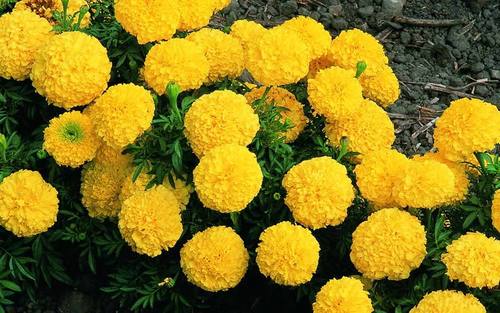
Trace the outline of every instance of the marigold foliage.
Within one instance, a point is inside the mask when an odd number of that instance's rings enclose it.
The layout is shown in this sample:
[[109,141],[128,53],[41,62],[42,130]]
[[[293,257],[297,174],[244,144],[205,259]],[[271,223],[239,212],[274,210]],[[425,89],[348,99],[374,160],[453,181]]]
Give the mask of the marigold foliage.
[[95,101],[90,112],[90,115],[94,121],[97,133],[107,145],[115,149],[120,149],[133,142],[150,127],[152,122],[155,108],[154,102],[150,92],[140,86],[132,84],[120,84],[111,87],[100,97]]
[[[65,32],[55,36],[41,49],[36,58],[30,75],[33,85],[38,93],[45,97],[50,104],[67,109],[87,104],[102,94],[105,89],[110,78],[111,64],[108,58],[106,50],[97,39],[81,32]],[[86,62],[81,62],[83,57]]]
[[187,90],[199,88],[207,79],[209,71],[209,64],[207,59],[204,54],[203,49],[194,43],[185,39],[175,38],[168,41],[155,45],[146,56],[144,70],[144,78],[147,84],[159,95],[163,94],[169,82],[174,82],[178,84],[182,90]]
[[492,288],[496,286],[500,283],[500,240],[490,237],[478,232],[470,232],[454,240],[446,249],[447,252],[443,254],[441,258],[447,269],[447,275],[452,280],[457,280],[464,283],[471,288]]
[[249,145],[252,141],[260,127],[258,116],[247,102],[244,96],[240,95],[228,90],[220,90],[202,96],[194,102],[186,114],[185,119],[185,126],[184,133],[196,155],[200,157],[213,148],[225,144],[235,144],[243,146]]
[[311,58],[308,47],[301,39],[297,33],[286,28],[278,27],[269,30],[265,32],[256,40],[254,39],[248,46],[246,67],[253,77],[256,80],[263,85],[272,86],[276,86],[295,83],[307,75]]
[[434,291],[424,296],[424,298],[408,313],[486,313],[486,310],[479,300],[471,294],[465,294],[459,291],[449,290],[442,290],[438,291]]
[[472,162],[474,158],[473,152],[478,151],[484,151],[492,149],[496,143],[500,143],[500,111],[493,105],[478,99],[463,98],[451,102],[450,106],[446,109],[436,123],[436,127],[434,133],[434,145],[442,156],[451,161],[467,161]]
[[142,44],[155,41],[170,39],[175,33],[180,21],[180,11],[176,9],[177,1],[171,0],[116,0],[114,7],[115,17],[125,30],[137,38],[138,42]]
[[118,225],[120,232],[125,240],[135,252],[153,257],[161,254],[162,250],[166,251],[174,246],[177,241],[181,236],[183,228],[181,220],[179,204],[174,194],[163,186],[157,186],[145,191],[138,191],[124,201],[119,216]]
[[319,157],[303,161],[290,169],[283,179],[283,186],[286,191],[285,203],[291,211],[295,220],[301,224],[312,229],[316,229],[328,226],[335,226],[343,222],[347,215],[347,210],[354,198],[354,190],[351,181],[347,175],[347,171],[345,167],[330,157]]
[[248,265],[249,255],[240,236],[231,228],[223,226],[214,226],[195,234],[192,239],[185,243],[180,252],[180,261],[181,267],[189,282],[207,291],[214,292],[226,290],[237,286],[246,273]]
[[[307,125],[308,120],[304,113],[303,106],[296,98],[294,94],[283,88],[279,87],[271,87],[269,90],[265,99],[266,103],[283,108],[283,112],[280,112],[281,116],[280,121],[284,124],[287,120],[291,123],[292,127],[285,132],[285,143],[293,142],[297,138]],[[265,87],[258,87],[260,88],[255,88],[245,94],[247,101],[251,104],[255,101],[262,98],[263,95],[267,88]]]
[[361,272],[365,277],[376,280],[387,278],[390,280],[400,280],[408,278],[412,270],[419,267],[426,255],[426,235],[425,230],[418,219],[407,212],[394,208],[389,208],[380,210],[370,215],[367,220],[359,225],[353,233],[353,235],[350,258],[357,270]]
[[249,46],[253,44],[256,38],[260,38],[265,32],[266,34],[266,29],[262,25],[257,23],[253,21],[245,20],[237,20],[232,24],[230,34],[233,37],[239,40],[246,54],[248,50]]
[[495,228],[499,233],[500,231],[500,189],[496,191],[494,195],[491,209],[492,223]]
[[0,49],[0,76],[7,79],[24,80],[28,78],[34,62],[36,54],[41,47],[52,37],[51,26],[47,21],[30,12],[24,11],[17,11],[0,16],[0,45],[3,49]]
[[286,221],[269,227],[262,232],[259,238],[260,242],[256,250],[256,262],[261,273],[265,276],[270,278],[277,284],[289,286],[296,286],[310,281],[318,266],[320,246],[316,239],[309,230],[301,226],[292,224]]
[[365,291],[361,281],[357,279],[348,277],[343,277],[339,279],[332,279],[327,282],[316,295],[316,299],[313,305],[313,313],[373,313],[373,307],[367,291]]
[[214,11],[221,6],[220,0],[217,0],[217,3],[213,1],[199,0],[176,0],[177,8],[180,13],[180,21],[178,29],[182,31],[189,31],[201,28],[207,26]]
[[342,116],[355,114],[356,110],[360,107],[363,99],[361,86],[359,82],[355,77],[355,73],[351,70],[347,70],[337,67],[330,67],[330,68],[322,70],[313,78],[309,79],[307,89],[309,102],[316,113],[325,117],[331,121]]
[[330,33],[326,30],[323,25],[310,17],[303,16],[299,16],[288,20],[279,26],[296,32],[302,40],[307,45],[310,56],[313,60],[327,54],[331,44],[332,40]]
[[93,123],[89,117],[77,111],[73,111],[64,113],[51,120],[48,127],[44,131],[44,140],[43,147],[55,160],[60,165],[76,168],[93,159],[101,143],[95,131]]
[[400,90],[399,83],[398,79],[391,68],[386,64],[377,74],[373,76],[365,75],[360,76],[359,80],[363,89],[363,93],[364,97],[368,98],[374,101],[384,108],[386,108],[396,102],[400,95]]
[[[63,4],[61,0],[21,0],[16,3],[13,11],[30,11],[45,19],[53,25],[57,23],[53,16],[54,11],[63,12]],[[72,15],[76,14],[75,21],[76,22],[79,16],[79,13],[82,8],[88,6],[87,2],[84,0],[68,0],[68,6],[67,11],[68,15]],[[90,14],[88,11],[83,17],[80,23],[80,27],[86,27],[90,25]]]
[[255,155],[245,147],[232,144],[226,144],[214,148],[207,152],[200,160],[198,165],[193,172],[195,189],[201,201],[205,207],[224,213],[236,212],[243,210],[258,193],[262,185],[263,175]]
[[0,184],[0,225],[18,237],[28,237],[39,234],[48,230],[56,222],[59,202],[57,190],[44,180],[38,171],[20,170],[5,178]]

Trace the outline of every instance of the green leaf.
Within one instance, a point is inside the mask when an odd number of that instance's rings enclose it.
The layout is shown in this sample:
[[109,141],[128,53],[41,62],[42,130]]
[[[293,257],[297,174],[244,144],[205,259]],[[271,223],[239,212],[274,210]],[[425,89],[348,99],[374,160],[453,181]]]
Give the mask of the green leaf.
[[0,285],[1,285],[6,288],[16,292],[20,292],[21,290],[21,288],[15,283],[11,281],[5,280],[0,280]]

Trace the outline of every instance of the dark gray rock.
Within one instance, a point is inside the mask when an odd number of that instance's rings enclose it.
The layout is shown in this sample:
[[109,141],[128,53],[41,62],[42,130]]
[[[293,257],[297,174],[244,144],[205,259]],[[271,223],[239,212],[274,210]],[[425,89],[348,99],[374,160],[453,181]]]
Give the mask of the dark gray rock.
[[500,80],[500,69],[492,69],[491,71],[490,69],[490,74],[492,79],[499,80]]
[[404,6],[406,2],[406,0],[383,0],[382,3],[382,12],[388,15],[392,16],[401,15]]
[[478,73],[484,70],[485,69],[485,65],[484,64],[480,62],[475,62],[477,63],[472,64],[470,68],[470,70],[474,73]]
[[337,30],[343,30],[349,27],[349,25],[346,19],[342,18],[334,18],[331,23],[332,27]]
[[362,7],[358,9],[358,13],[360,17],[366,18],[372,15],[373,15],[374,11],[374,7],[372,6],[365,6],[367,7]]
[[297,1],[296,1],[290,0],[292,1],[287,1],[283,3],[280,7],[281,14],[286,15],[286,16],[296,14],[298,10],[298,5]]

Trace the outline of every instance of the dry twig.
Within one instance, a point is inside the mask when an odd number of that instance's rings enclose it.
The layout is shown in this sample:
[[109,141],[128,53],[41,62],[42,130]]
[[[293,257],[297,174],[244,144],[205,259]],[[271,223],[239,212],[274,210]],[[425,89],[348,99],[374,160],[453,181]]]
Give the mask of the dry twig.
[[458,25],[462,25],[467,23],[467,19],[440,19],[442,20],[426,19],[413,18],[402,16],[395,16],[392,20],[393,22],[410,25],[416,26],[431,27],[446,27]]

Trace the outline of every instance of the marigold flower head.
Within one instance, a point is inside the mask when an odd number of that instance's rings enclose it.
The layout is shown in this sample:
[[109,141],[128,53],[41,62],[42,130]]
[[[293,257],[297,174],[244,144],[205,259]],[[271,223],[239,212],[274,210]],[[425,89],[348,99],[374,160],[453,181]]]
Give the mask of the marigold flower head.
[[330,68],[322,70],[313,78],[309,79],[307,89],[309,97],[309,102],[316,113],[325,117],[331,121],[341,116],[352,115],[360,106],[363,100],[362,93],[362,88],[353,71],[347,70],[337,67],[330,67]]
[[246,20],[238,20],[233,23],[231,27],[230,35],[235,38],[239,40],[245,52],[247,52],[249,46],[255,42],[256,38],[260,38],[267,30],[262,25],[257,23],[253,21]]
[[486,313],[486,310],[479,300],[471,294],[465,294],[459,291],[449,290],[442,290],[438,291],[434,291],[424,296],[424,297],[415,307],[411,309],[409,313]]
[[261,169],[257,161],[256,156],[245,147],[234,144],[226,144],[214,148],[208,151],[200,160],[198,165],[193,172],[195,189],[202,203],[208,208],[224,213],[236,212],[243,210],[258,193],[262,184],[263,176]]
[[298,16],[286,21],[278,27],[283,27],[296,32],[302,40],[307,45],[311,58],[315,59],[327,54],[329,50],[332,40],[330,33],[326,30],[323,25],[310,17],[302,16]]
[[359,152],[362,156],[379,150],[390,149],[395,139],[394,125],[385,111],[370,100],[364,99],[361,105],[355,114],[342,116],[337,119],[329,120],[325,128],[325,133],[329,141],[332,146],[339,146],[343,137],[347,137],[348,141],[348,149],[351,151]]
[[3,179],[0,185],[0,225],[17,236],[20,237],[29,237],[47,231],[56,221],[59,203],[57,190],[44,180],[39,172],[27,170],[19,170]]
[[213,5],[215,9],[215,11],[219,11],[222,10],[227,7],[231,4],[231,0],[213,0]]
[[180,21],[180,13],[177,8],[177,1],[169,0],[116,0],[114,7],[115,17],[125,30],[137,38],[138,42],[142,44],[155,41],[170,39],[175,33]]
[[97,133],[108,146],[118,149],[132,143],[151,126],[155,109],[155,105],[152,97],[149,91],[140,86],[132,84],[121,84],[110,87],[102,96],[100,96],[92,106],[91,113]]
[[55,160],[59,165],[68,166],[75,168],[94,158],[101,142],[95,132],[93,123],[89,117],[77,111],[73,111],[64,113],[51,120],[48,127],[44,131],[44,140],[43,147]]
[[[283,108],[283,111],[280,112],[280,120],[283,124],[288,120],[293,127],[289,128],[285,133],[285,142],[292,142],[297,138],[307,125],[308,120],[304,113],[303,106],[300,102],[298,102],[294,94],[283,88],[279,87],[271,87],[269,90],[265,99],[266,103],[272,105]],[[267,88],[265,87],[258,87],[260,88],[255,88],[245,94],[247,101],[251,104],[255,101],[262,98],[263,95]]]
[[207,291],[215,292],[229,289],[237,286],[244,276],[247,270],[248,265],[249,255],[240,236],[231,228],[223,226],[214,226],[195,234],[192,239],[185,243],[180,252],[180,265],[189,282]]
[[217,82],[227,77],[230,78],[236,78],[243,72],[244,66],[244,52],[239,40],[219,30],[207,28],[204,28],[187,36],[186,39],[198,44],[203,50],[208,61],[209,67],[208,82]]
[[296,286],[310,281],[318,266],[320,246],[313,234],[307,229],[299,225],[294,225],[287,221],[269,227],[262,232],[259,238],[260,242],[256,250],[256,261],[260,271],[263,275],[270,278],[277,284],[289,286]]
[[475,151],[484,151],[492,149],[496,143],[500,143],[500,111],[493,105],[478,99],[463,98],[458,100],[452,101],[450,106],[446,109],[436,123],[436,127],[434,133],[434,143],[440,154],[447,159],[454,161],[473,161]]
[[355,169],[357,184],[363,197],[373,203],[376,207],[381,208],[392,207],[397,206],[394,196],[394,191],[395,185],[400,176],[402,171],[408,166],[409,160],[402,154],[394,150],[382,149],[382,150],[371,152],[363,156],[361,163]]
[[303,161],[290,169],[284,177],[283,181],[283,185],[286,191],[285,203],[291,211],[295,220],[301,224],[312,229],[316,229],[328,226],[335,226],[343,222],[347,215],[347,210],[354,198],[354,190],[351,181],[347,175],[347,171],[345,167],[330,157],[318,157],[309,160]]
[[164,93],[168,83],[173,82],[177,83],[183,90],[197,89],[207,80],[209,69],[209,63],[203,52],[203,49],[196,44],[186,39],[175,38],[168,41],[155,45],[149,52],[146,57],[144,71],[144,76],[146,83],[160,95]]
[[[102,94],[107,87],[108,80],[110,79],[111,63],[108,58],[106,50],[97,39],[81,32],[65,32],[55,36],[41,49],[36,58],[30,75],[33,85],[38,93],[45,97],[50,104],[67,109],[87,104]],[[86,62],[81,62],[83,57]]]
[[47,21],[30,12],[24,11],[7,13],[0,16],[0,45],[3,49],[0,49],[0,77],[7,79],[24,80],[28,78],[34,62],[36,54],[41,47],[52,37],[51,26]]
[[399,83],[398,79],[391,68],[387,65],[381,67],[381,70],[377,74],[373,76],[365,75],[361,75],[359,79],[363,90],[363,95],[379,104],[381,106],[385,108],[395,103],[399,97],[400,91]]
[[177,8],[180,13],[180,21],[178,29],[182,31],[189,31],[201,28],[207,26],[216,8],[220,7],[222,5],[219,3],[215,3],[214,1],[198,0],[177,0]]
[[310,79],[315,77],[320,70],[326,69],[332,66],[333,66],[333,64],[327,56],[322,56],[320,57],[312,60],[309,64],[309,72],[307,78]]
[[388,59],[384,51],[383,47],[377,39],[371,35],[358,29],[344,30],[335,38],[333,39],[328,55],[330,59],[336,66],[347,69],[356,70],[358,62],[363,61],[367,63],[367,67],[364,73],[367,76],[373,76],[383,69],[384,66],[388,64]]
[[357,270],[361,272],[365,277],[376,280],[387,278],[390,280],[400,280],[408,278],[412,270],[419,267],[426,255],[426,235],[425,230],[418,219],[407,212],[394,208],[389,208],[380,210],[370,215],[367,220],[361,223],[356,229],[353,234],[350,258]]
[[109,165],[113,165],[125,168],[132,163],[131,156],[123,153],[122,149],[115,149],[109,146],[104,143],[102,143],[98,149],[95,157],[93,161],[97,163]]
[[295,31],[284,28],[277,27],[264,32],[261,37],[249,44],[247,53],[246,67],[255,80],[266,86],[281,85],[295,83],[307,75],[311,58],[308,47]]
[[493,198],[491,210],[492,222],[493,225],[498,232],[500,232],[500,189],[495,192],[495,193]]
[[[56,11],[63,12],[63,5],[62,0],[21,0],[16,3],[13,11],[30,11],[47,20],[50,24],[55,25],[56,21],[52,14]],[[87,2],[84,0],[69,0],[67,10],[68,15],[72,15],[76,14],[76,19],[78,19],[78,15],[81,9],[88,6]],[[87,27],[90,23],[90,14],[88,11],[83,17],[80,23],[80,27]]]
[[162,250],[166,251],[174,246],[181,235],[183,230],[180,213],[179,204],[173,193],[164,187],[160,185],[145,191],[139,191],[124,201],[119,216],[118,225],[120,232],[125,240],[135,252],[153,257],[161,254]]
[[500,283],[500,240],[490,237],[478,232],[469,232],[455,240],[446,248],[447,252],[443,254],[441,258],[447,269],[447,274],[450,280],[457,280],[464,283],[471,288],[484,288],[482,287],[492,288],[496,286]]
[[313,313],[373,313],[373,307],[367,291],[365,291],[361,281],[357,279],[348,277],[343,277],[340,279],[332,279],[327,282],[316,295],[316,299],[313,305]]
[[231,143],[246,146],[250,144],[255,136],[260,127],[258,116],[247,102],[244,96],[240,95],[228,90],[220,90],[202,96],[195,101],[185,115],[185,127],[184,132],[195,154],[201,157],[208,151],[217,146]]

